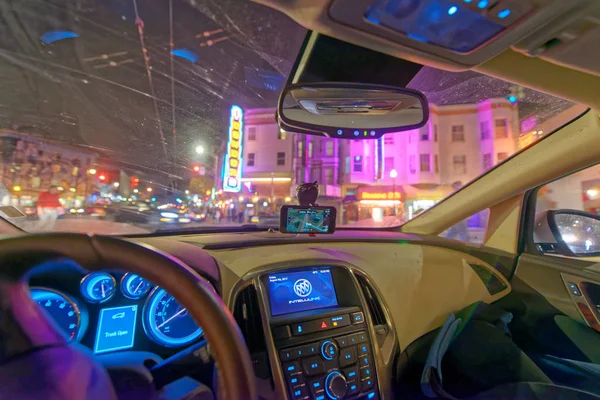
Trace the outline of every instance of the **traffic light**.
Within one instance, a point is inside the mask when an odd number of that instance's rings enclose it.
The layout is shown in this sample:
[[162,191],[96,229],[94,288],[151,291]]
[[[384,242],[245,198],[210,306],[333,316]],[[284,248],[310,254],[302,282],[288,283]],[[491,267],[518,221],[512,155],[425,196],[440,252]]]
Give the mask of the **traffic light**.
[[510,93],[504,97],[513,105],[515,105],[517,102],[525,97],[525,95],[523,87],[519,86],[514,86],[510,87]]
[[198,165],[194,165],[193,168],[194,172],[198,173],[200,170],[200,166]]

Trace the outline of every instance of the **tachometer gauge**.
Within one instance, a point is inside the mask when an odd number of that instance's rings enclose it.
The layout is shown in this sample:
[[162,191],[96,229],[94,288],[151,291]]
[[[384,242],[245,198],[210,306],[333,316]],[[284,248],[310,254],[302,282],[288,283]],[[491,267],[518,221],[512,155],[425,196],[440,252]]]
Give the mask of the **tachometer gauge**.
[[164,346],[172,347],[183,346],[192,343],[202,335],[203,329],[199,327],[185,308],[175,300],[173,296],[169,294],[163,289],[156,287],[149,297],[144,310],[144,327],[149,337],[156,342]]
[[104,272],[94,272],[87,275],[82,279],[80,287],[81,293],[89,302],[98,303],[106,301],[113,296],[116,290],[116,281],[114,277]]
[[123,277],[121,281],[121,289],[125,297],[132,299],[139,299],[148,293],[151,287],[152,286],[150,282],[136,274],[130,273],[126,273]]
[[82,317],[80,310],[75,301],[68,296],[60,292],[44,288],[31,288],[31,298],[35,301],[49,314],[59,327],[65,334],[70,341],[76,340],[80,338],[84,332],[87,319]]

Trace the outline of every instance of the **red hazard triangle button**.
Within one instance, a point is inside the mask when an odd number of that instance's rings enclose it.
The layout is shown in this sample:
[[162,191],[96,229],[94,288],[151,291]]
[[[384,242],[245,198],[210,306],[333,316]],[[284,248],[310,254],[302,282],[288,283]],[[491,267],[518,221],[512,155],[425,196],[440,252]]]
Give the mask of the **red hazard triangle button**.
[[322,321],[320,328],[323,329],[327,329],[328,327],[325,321]]

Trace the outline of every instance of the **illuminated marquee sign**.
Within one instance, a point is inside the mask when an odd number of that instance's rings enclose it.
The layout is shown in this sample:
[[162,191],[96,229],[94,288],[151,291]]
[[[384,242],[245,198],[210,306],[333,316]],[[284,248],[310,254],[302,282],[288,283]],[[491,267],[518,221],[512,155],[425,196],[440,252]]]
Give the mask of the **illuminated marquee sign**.
[[388,192],[363,192],[359,193],[359,199],[362,200],[401,200],[402,196],[400,192],[394,192],[390,191]]
[[242,146],[243,118],[243,111],[238,105],[232,105],[230,113],[230,118],[229,133],[227,147],[227,151],[224,162],[223,175],[223,190],[227,192],[239,192],[241,188]]

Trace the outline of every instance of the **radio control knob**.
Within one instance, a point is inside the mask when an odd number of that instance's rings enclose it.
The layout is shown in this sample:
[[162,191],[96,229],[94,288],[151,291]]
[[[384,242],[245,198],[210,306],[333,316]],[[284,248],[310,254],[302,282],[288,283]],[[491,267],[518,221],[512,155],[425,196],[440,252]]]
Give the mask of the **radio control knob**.
[[338,347],[336,343],[331,340],[327,340],[322,343],[321,348],[321,353],[322,357],[326,360],[331,360],[337,357],[338,355]]
[[326,376],[325,384],[326,392],[328,396],[334,399],[340,399],[344,397],[347,391],[347,383],[346,379],[343,374],[337,371],[333,371]]

